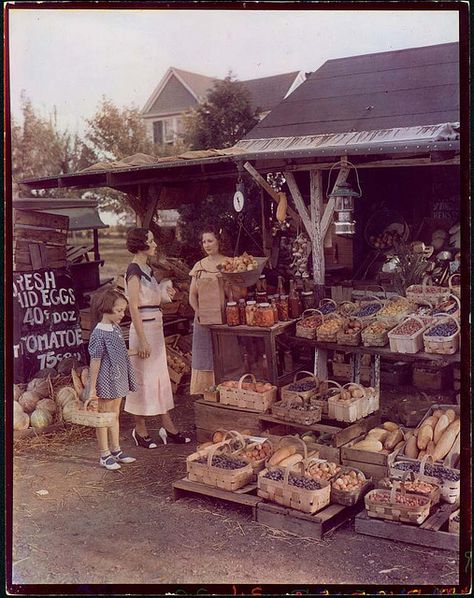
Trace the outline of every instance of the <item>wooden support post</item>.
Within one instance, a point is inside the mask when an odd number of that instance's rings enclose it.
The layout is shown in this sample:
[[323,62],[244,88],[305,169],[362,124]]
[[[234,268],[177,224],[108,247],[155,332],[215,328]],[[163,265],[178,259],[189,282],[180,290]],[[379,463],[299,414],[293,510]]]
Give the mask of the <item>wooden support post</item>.
[[311,236],[312,248],[313,274],[313,279],[315,287],[315,297],[317,303],[324,298],[325,272],[325,263],[323,241],[320,227],[323,205],[322,172],[319,170],[310,170],[310,188],[311,214],[312,232]]
[[94,255],[94,259],[96,260],[100,260],[99,245],[99,238],[98,229],[94,229],[93,232],[93,237]]
[[313,230],[311,222],[311,219],[303,199],[296,182],[293,173],[289,172],[284,172],[283,174],[285,178],[291,194],[297,208],[300,217],[305,227],[307,233],[310,239],[312,238],[312,234]]
[[155,214],[160,195],[161,190],[162,186],[152,185],[148,186],[147,202],[148,204],[142,222],[141,226],[145,228],[149,228]]

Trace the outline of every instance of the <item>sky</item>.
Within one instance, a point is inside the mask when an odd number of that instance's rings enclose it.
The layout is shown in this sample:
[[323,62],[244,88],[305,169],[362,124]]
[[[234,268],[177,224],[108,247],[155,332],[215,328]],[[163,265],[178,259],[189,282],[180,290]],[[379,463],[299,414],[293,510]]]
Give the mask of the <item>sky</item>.
[[231,71],[238,79],[243,80],[298,70],[315,71],[328,59],[457,41],[459,37],[457,11],[430,10],[417,11],[317,10],[161,10],[126,10],[119,8],[102,10],[18,8],[9,11],[10,107],[14,116],[20,114],[22,91],[44,117],[56,110],[58,127],[83,134],[87,118],[94,116],[103,95],[118,105],[142,107],[170,66],[222,79]]

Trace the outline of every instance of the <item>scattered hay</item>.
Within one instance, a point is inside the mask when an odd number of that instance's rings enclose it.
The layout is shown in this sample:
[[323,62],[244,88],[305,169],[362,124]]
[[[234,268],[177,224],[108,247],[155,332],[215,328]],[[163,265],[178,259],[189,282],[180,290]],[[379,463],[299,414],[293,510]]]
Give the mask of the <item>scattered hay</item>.
[[62,430],[49,433],[40,433],[36,435],[15,439],[13,445],[14,454],[20,454],[27,451],[39,449],[58,448],[88,439],[96,438],[94,429],[83,426],[68,426]]

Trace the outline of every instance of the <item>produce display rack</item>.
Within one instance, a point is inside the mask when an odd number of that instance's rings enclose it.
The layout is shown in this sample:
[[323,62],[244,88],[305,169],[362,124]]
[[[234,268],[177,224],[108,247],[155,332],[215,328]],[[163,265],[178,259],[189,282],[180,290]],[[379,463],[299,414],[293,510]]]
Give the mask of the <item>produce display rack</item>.
[[196,428],[196,437],[198,443],[205,442],[211,439],[214,432],[218,429],[235,430],[245,430],[252,434],[258,434],[260,431],[260,423],[259,418],[260,412],[256,412],[236,407],[199,399],[194,402],[194,420]]
[[195,496],[215,498],[222,501],[235,503],[251,509],[253,518],[255,521],[257,505],[262,499],[256,495],[257,485],[256,483],[249,484],[236,491],[229,491],[188,480],[186,477],[176,481],[172,484],[174,501],[186,496]]
[[459,551],[459,534],[447,531],[451,513],[460,507],[456,504],[443,504],[434,508],[432,514],[419,526],[412,525],[369,517],[365,510],[355,516],[355,532],[386,539],[446,550]]

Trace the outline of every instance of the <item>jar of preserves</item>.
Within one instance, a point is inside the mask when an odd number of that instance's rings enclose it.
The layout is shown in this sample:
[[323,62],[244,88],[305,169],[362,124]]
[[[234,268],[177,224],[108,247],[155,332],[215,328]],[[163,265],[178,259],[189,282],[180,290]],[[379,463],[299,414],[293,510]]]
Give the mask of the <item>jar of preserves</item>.
[[240,322],[239,308],[236,302],[232,301],[232,302],[229,301],[226,306],[226,321],[228,326],[239,326]]
[[247,301],[246,308],[246,325],[251,326],[255,326],[256,324],[255,319],[256,321],[256,312],[257,308],[256,305],[256,301]]
[[239,318],[241,326],[246,324],[246,304],[245,299],[239,299],[238,305],[239,311]]
[[274,323],[274,319],[272,306],[268,303],[260,303],[258,307],[256,315],[256,325],[263,327],[271,327]]
[[301,299],[299,293],[296,288],[295,284],[293,280],[290,281],[289,306],[289,314],[291,319],[295,319],[300,317],[303,311],[302,306]]
[[303,306],[303,310],[315,308],[315,304],[314,295],[312,291],[304,291],[301,293],[301,297]]
[[270,300],[270,304],[272,308],[273,313],[274,323],[277,323],[279,319],[278,309],[277,296],[272,296]]
[[269,302],[268,301],[267,291],[259,291],[257,290],[255,294],[257,304]]
[[278,315],[278,321],[289,321],[289,306],[288,295],[279,295],[277,303]]

